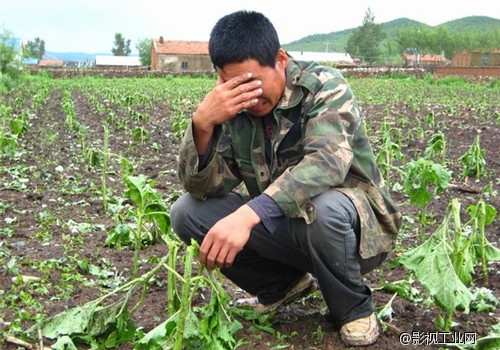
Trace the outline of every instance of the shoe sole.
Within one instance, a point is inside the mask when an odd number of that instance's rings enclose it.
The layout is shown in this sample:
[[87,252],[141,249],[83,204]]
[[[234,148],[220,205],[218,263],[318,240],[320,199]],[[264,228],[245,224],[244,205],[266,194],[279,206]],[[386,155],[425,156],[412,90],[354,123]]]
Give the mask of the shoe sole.
[[[267,305],[261,304],[257,304],[254,309],[258,312],[263,314],[275,311],[280,308],[284,306],[289,304],[295,300],[299,299],[306,296],[312,292],[313,290],[317,289],[317,285],[315,279],[309,274],[307,281],[303,282],[302,280],[288,292],[287,292],[283,298],[276,302],[272,304]],[[294,291],[295,288],[300,288],[298,285],[302,283],[307,283],[303,288],[298,290]]]

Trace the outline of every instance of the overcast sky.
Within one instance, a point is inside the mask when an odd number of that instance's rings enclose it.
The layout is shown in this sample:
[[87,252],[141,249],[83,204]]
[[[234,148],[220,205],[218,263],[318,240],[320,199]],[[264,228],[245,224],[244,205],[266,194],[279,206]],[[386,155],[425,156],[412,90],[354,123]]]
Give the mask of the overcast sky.
[[65,52],[110,53],[113,46],[115,33],[120,33],[127,39],[132,39],[131,49],[136,52],[135,46],[138,40],[162,36],[167,40],[186,40],[207,41],[211,29],[219,18],[234,11],[243,9],[261,11],[275,24],[282,45],[312,34],[323,34],[361,26],[367,8],[371,8],[375,16],[375,23],[382,23],[403,17],[419,21],[434,26],[452,20],[469,16],[487,16],[500,19],[500,0],[351,0],[214,0],[83,0],[0,0],[0,29],[9,31],[25,42],[32,41],[37,37],[45,41],[46,51]]

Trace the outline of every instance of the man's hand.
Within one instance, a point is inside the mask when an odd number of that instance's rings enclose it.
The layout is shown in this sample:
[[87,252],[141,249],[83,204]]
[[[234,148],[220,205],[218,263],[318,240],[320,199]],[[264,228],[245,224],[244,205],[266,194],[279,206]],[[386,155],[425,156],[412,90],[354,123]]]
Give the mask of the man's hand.
[[262,82],[259,80],[254,80],[251,73],[247,73],[236,77],[224,82],[219,75],[216,85],[205,97],[199,106],[194,116],[195,121],[201,126],[209,125],[210,126],[220,125],[232,118],[241,110],[253,107],[258,103],[257,98],[262,92],[261,86]]
[[235,77],[225,82],[219,77],[216,85],[205,97],[198,107],[192,118],[195,143],[198,154],[204,154],[208,147],[215,126],[222,124],[234,117],[239,111],[253,107],[258,103],[257,97],[262,94],[261,81],[252,79],[252,73],[248,73]]
[[259,216],[248,205],[244,205],[231,214],[220,220],[209,230],[204,239],[200,248],[200,261],[203,265],[212,270],[216,267],[222,268],[231,266],[238,252],[242,250],[250,237],[251,229],[260,222]]

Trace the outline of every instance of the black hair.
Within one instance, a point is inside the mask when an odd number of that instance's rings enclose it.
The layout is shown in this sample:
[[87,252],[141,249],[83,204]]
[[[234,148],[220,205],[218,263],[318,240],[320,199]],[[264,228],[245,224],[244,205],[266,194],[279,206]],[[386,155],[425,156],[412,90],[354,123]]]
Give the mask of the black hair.
[[280,47],[280,42],[276,31],[273,25],[267,17],[260,13],[252,11],[241,10],[225,16],[218,20],[211,32],[209,42],[209,51],[211,59],[215,67],[222,68],[225,64],[232,63],[239,63],[249,59],[254,59],[258,61],[260,65],[275,68],[276,60]]

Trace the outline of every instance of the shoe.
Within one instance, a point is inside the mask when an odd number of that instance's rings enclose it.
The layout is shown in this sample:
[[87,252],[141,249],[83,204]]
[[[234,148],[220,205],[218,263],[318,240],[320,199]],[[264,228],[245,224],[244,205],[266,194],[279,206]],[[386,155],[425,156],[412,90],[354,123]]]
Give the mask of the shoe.
[[366,317],[355,320],[348,323],[342,326],[340,330],[341,340],[348,346],[364,346],[369,345],[375,343],[380,334],[380,328],[376,314],[372,312],[372,314]]
[[304,277],[287,292],[283,298],[273,303],[269,304],[264,304],[260,303],[256,297],[251,298],[239,299],[235,304],[241,306],[244,305],[248,305],[252,306],[254,310],[262,314],[270,313],[300,298],[304,297],[310,293],[317,288],[316,280],[314,278],[311,274],[307,273]]

